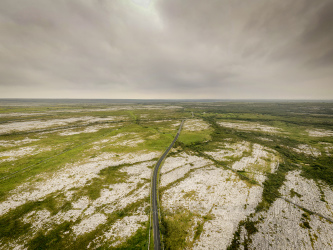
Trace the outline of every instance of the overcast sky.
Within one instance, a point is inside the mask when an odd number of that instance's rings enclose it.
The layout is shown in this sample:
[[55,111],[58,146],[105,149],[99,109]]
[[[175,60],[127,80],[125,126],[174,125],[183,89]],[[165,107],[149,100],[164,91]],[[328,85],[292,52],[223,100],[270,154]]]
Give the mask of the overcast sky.
[[150,0],[0,0],[0,98],[145,98],[149,99],[168,98],[260,99],[333,99],[333,0]]

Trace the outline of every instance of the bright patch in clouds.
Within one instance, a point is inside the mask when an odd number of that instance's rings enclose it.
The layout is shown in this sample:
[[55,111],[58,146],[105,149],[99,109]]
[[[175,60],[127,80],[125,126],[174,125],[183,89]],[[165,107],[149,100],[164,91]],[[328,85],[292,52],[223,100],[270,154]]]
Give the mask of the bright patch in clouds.
[[151,1],[152,0],[132,0],[133,3],[137,4],[146,8],[150,5]]

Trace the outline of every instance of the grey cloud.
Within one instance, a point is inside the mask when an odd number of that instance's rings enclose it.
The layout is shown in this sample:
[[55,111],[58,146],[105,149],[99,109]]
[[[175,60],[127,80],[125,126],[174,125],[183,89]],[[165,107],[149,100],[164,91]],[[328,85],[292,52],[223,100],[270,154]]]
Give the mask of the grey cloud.
[[328,41],[332,42],[333,38],[333,2],[331,1],[327,1],[323,4],[320,4],[317,12],[316,12],[312,21],[307,28],[303,36],[303,39],[307,42],[313,43],[314,42],[319,42],[327,40],[328,43]]
[[305,50],[313,52],[314,56],[309,61],[312,67],[315,63],[319,66],[323,66],[328,65],[333,67],[333,2],[331,1],[321,5],[321,7],[314,17],[312,21],[303,34],[301,42],[303,44]]
[[[0,5],[0,97],[15,97],[13,93],[21,91],[29,86],[32,92],[17,93],[21,97],[26,93],[27,97],[58,97],[53,93],[67,92],[69,97],[134,98],[190,98],[210,98],[280,98],[284,96],[299,98],[332,98],[333,90],[329,80],[333,78],[333,73],[326,69],[332,67],[333,43],[333,5],[331,0],[313,1],[309,0],[279,1],[256,0],[250,1],[232,0],[157,0],[152,2],[151,9],[136,5],[130,0],[61,0],[57,1],[43,0],[1,0]],[[327,91],[318,93],[310,88],[319,82]],[[302,89],[306,81],[307,87]]]

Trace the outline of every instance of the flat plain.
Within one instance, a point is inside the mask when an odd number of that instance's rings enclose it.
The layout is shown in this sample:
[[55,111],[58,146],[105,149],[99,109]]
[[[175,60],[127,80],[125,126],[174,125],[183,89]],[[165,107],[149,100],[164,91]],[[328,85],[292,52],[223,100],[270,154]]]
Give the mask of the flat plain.
[[160,186],[161,228],[163,247],[167,249],[217,249],[298,249],[331,249],[333,245],[333,104],[329,102],[176,102],[148,102],[126,103],[70,101],[16,101],[0,100],[0,249],[146,249],[153,246],[150,228],[150,188],[152,171],[159,158],[172,141],[183,118],[185,122],[180,137],[161,168]]

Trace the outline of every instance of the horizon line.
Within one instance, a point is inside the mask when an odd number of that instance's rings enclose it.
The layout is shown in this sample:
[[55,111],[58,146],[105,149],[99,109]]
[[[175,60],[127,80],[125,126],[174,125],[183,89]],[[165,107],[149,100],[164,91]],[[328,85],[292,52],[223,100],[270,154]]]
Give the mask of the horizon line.
[[0,97],[0,100],[16,100],[20,99],[29,100],[292,100],[317,101],[333,101],[333,97],[332,99],[319,99],[303,98],[305,99],[299,98],[287,98],[283,99],[279,98],[220,98],[169,98],[160,98],[156,99],[152,98],[46,98],[22,97],[24,98],[18,97],[8,97],[4,98]]

